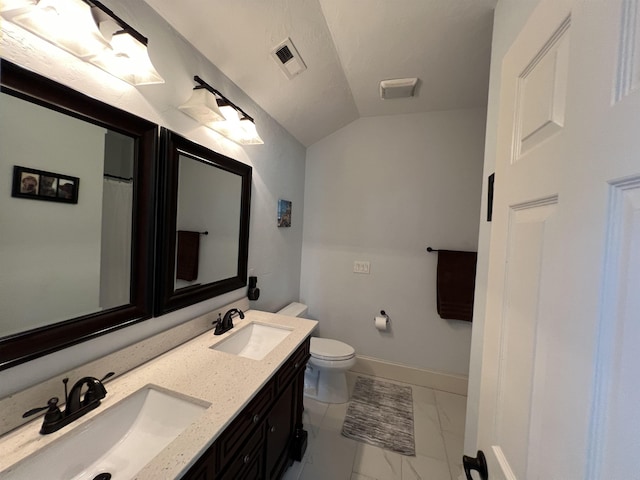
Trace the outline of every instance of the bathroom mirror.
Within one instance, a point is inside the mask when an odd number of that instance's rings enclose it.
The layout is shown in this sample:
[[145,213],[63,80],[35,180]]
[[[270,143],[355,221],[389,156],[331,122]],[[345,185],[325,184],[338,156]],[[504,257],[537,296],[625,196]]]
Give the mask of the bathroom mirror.
[[190,305],[242,287],[246,286],[252,167],[244,164],[192,142],[169,130],[161,129],[161,148],[163,155],[161,174],[159,206],[159,234],[158,239],[156,313],[160,314]]
[[154,171],[157,137],[157,125],[98,101],[4,60],[0,60],[0,165],[3,180],[0,190],[0,369],[4,369],[150,317],[152,310],[154,212]]

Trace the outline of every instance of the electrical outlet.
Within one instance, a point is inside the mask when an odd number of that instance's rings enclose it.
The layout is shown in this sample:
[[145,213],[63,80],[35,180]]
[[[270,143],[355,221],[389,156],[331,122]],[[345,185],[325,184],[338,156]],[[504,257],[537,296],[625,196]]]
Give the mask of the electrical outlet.
[[365,274],[369,274],[370,272],[370,262],[368,261],[354,261],[353,267],[353,271],[354,273]]

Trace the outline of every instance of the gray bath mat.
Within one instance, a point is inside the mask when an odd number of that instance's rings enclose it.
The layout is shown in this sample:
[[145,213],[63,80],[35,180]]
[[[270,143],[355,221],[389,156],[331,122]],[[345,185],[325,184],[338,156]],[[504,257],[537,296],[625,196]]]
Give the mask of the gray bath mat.
[[411,387],[398,385],[358,376],[343,425],[342,436],[360,441],[405,455],[415,456],[414,426],[412,392]]

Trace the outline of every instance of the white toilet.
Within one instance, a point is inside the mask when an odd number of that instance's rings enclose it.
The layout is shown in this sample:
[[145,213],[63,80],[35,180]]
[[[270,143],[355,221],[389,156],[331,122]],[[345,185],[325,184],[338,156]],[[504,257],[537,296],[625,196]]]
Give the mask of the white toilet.
[[[305,396],[327,403],[344,403],[349,401],[349,396],[346,378],[346,371],[353,367],[356,361],[354,348],[347,344],[336,340],[316,337],[312,337],[310,344],[310,357],[305,374],[305,385],[304,392]],[[294,302],[277,312],[279,314],[304,318],[307,312],[307,306],[300,303]]]

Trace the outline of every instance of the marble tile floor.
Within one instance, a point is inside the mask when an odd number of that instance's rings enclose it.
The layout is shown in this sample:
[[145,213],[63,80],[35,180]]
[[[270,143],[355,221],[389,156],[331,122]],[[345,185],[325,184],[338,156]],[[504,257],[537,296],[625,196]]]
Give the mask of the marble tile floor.
[[[308,446],[302,462],[294,462],[285,474],[282,480],[457,480],[462,473],[462,458],[466,404],[466,397],[410,384],[412,390],[414,409],[414,424],[416,453],[415,457],[406,456],[343,437],[341,431],[348,404],[326,404],[304,397],[305,409],[303,419],[308,435]],[[357,374],[348,373],[349,386],[353,388]]]

